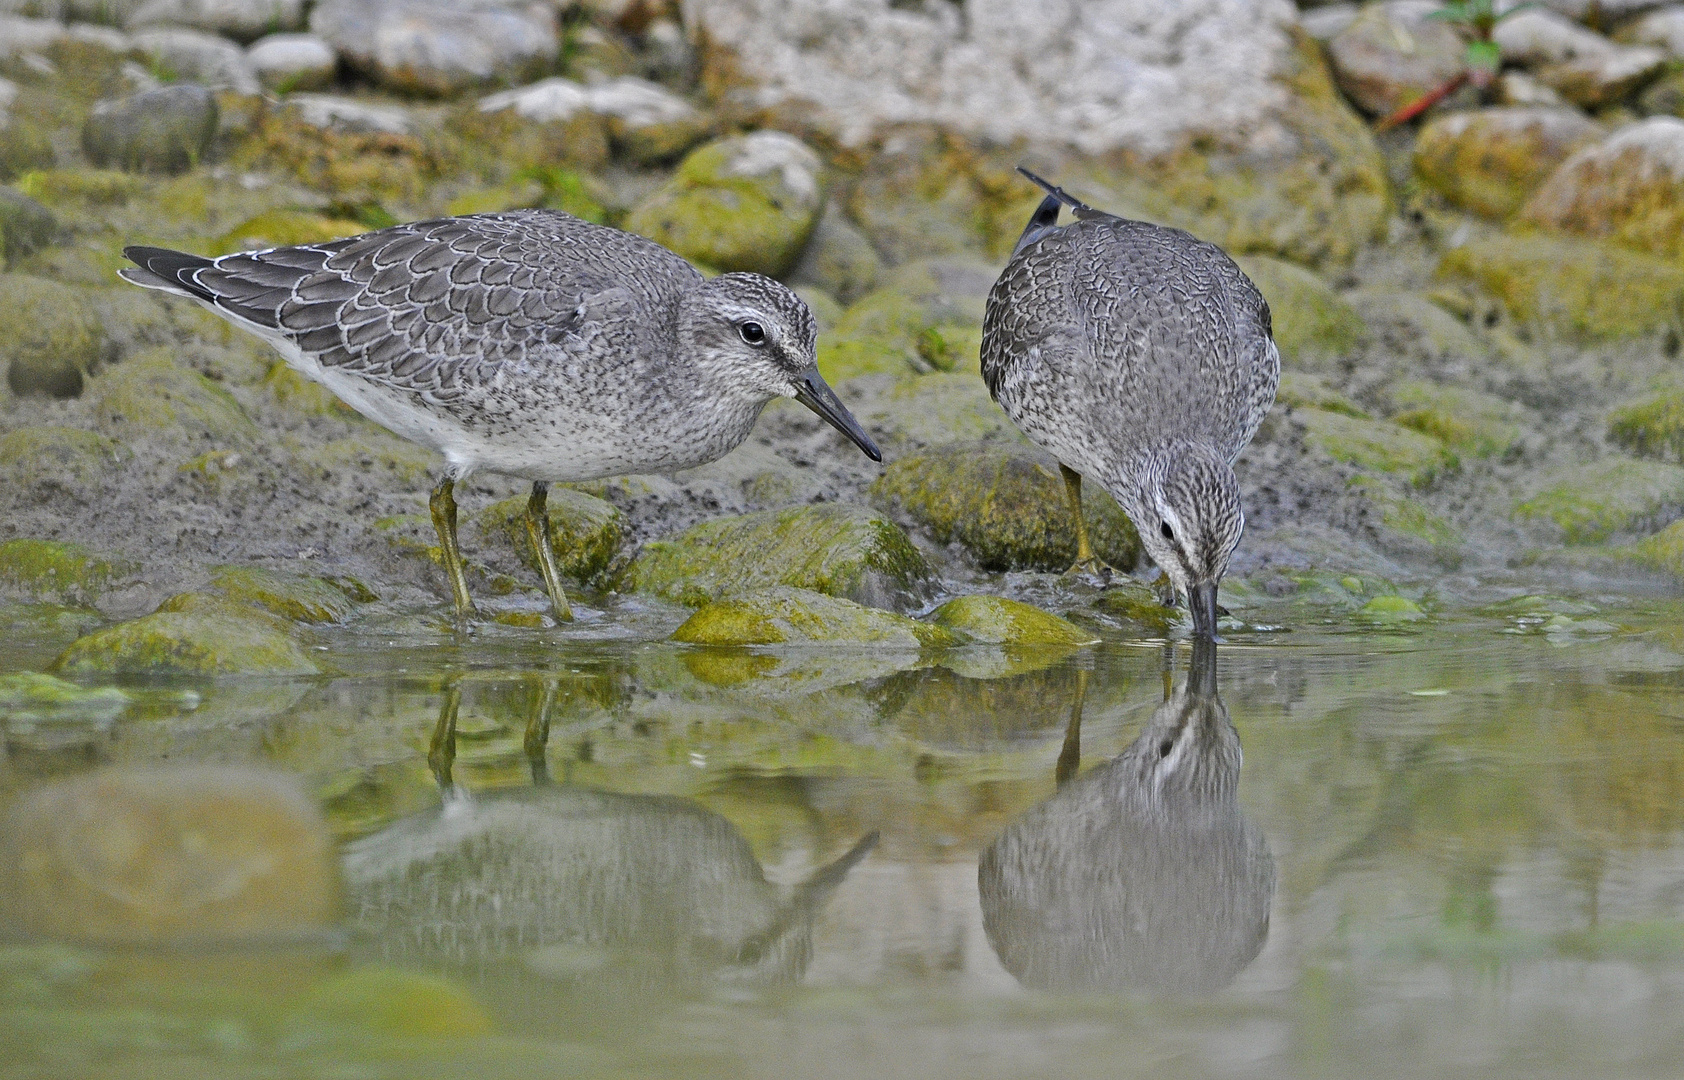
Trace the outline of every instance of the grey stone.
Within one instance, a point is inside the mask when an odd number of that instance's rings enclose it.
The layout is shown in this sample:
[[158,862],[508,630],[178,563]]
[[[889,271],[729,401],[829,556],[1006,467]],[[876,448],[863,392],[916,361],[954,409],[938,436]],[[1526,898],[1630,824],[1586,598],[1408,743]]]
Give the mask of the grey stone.
[[1355,3],[1346,2],[1329,4],[1301,13],[1299,23],[1311,37],[1320,42],[1326,43],[1341,32],[1357,18],[1361,8]]
[[8,187],[0,187],[0,254],[8,264],[54,242],[63,232],[62,226],[49,210],[34,200]]
[[1445,22],[1430,17],[1441,6],[1431,0],[1388,0],[1365,7],[1361,14],[1328,42],[1327,49],[1339,87],[1361,108],[1372,115],[1385,116],[1414,101],[1463,71],[1465,45]]
[[322,38],[307,34],[280,33],[261,38],[247,49],[247,62],[260,82],[267,87],[285,91],[322,89],[333,82],[337,68],[337,55],[331,45]]
[[156,63],[174,73],[180,79],[219,89],[230,89],[243,94],[256,94],[261,87],[246,60],[244,49],[220,37],[194,30],[176,28],[139,30],[134,36],[134,48],[151,56]]
[[446,96],[477,85],[521,82],[555,61],[561,43],[555,14],[541,4],[492,3],[481,0],[447,3],[442,0],[324,0],[311,12],[310,29],[333,45],[346,60],[387,87],[402,92]]
[[43,52],[65,37],[65,27],[56,20],[0,15],[0,56],[15,56],[23,54]]
[[1653,46],[1621,46],[1551,11],[1532,9],[1518,12],[1500,22],[1492,35],[1502,52],[1503,62],[1531,68],[1535,76],[1577,105],[1595,107],[1619,101],[1665,68],[1667,53]]
[[1674,57],[1684,57],[1684,5],[1670,5],[1649,12],[1621,28],[1615,35],[1616,40],[1624,44],[1653,46],[1661,48]]
[[94,106],[82,132],[82,148],[94,164],[132,170],[180,171],[197,163],[207,153],[218,129],[218,110],[214,95],[204,86],[182,82],[118,99],[103,101]]
[[408,110],[396,105],[381,105],[346,97],[322,94],[293,94],[288,97],[286,104],[296,110],[305,123],[320,129],[362,133],[412,134],[416,128],[415,122]]
[[131,27],[160,24],[173,24],[222,35],[243,41],[251,41],[266,34],[303,28],[304,22],[305,0],[146,0],[125,21]]
[[883,271],[883,263],[867,236],[834,204],[827,204],[787,279],[793,285],[815,286],[831,294],[844,304],[851,303],[875,287]]

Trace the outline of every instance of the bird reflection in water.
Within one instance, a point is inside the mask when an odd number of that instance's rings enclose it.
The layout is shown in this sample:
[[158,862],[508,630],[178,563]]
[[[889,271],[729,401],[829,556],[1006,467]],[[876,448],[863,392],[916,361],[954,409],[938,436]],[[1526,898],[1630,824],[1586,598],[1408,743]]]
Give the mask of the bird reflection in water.
[[876,844],[874,832],[794,888],[770,884],[749,845],[729,820],[684,798],[615,793],[550,782],[543,760],[554,688],[548,687],[527,725],[525,745],[534,778],[532,787],[469,797],[452,783],[460,688],[447,690],[428,758],[445,796],[443,807],[413,816],[348,846],[344,863],[356,924],[390,957],[479,967],[518,956],[533,970],[600,989],[680,988],[720,981],[761,985],[794,981],[810,963],[813,920],[846,875]]
[[1142,990],[1192,994],[1213,992],[1225,986],[1257,956],[1267,936],[1275,869],[1266,840],[1238,809],[1236,792],[1242,757],[1238,736],[1217,691],[1215,643],[1196,641],[1189,676],[1154,712],[1144,731],[1119,756],[1078,777],[1081,699],[1075,706],[1057,770],[1059,791],[1007,828],[981,857],[979,883],[986,935],[1004,966],[1026,987],[1054,990]]

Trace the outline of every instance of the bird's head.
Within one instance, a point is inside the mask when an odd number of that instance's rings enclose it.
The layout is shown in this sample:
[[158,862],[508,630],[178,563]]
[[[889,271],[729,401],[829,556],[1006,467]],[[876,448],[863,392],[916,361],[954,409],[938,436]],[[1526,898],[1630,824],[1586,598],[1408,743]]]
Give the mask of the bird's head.
[[680,337],[691,356],[716,385],[761,403],[775,397],[794,397],[854,442],[874,461],[882,461],[882,453],[820,375],[816,365],[816,322],[806,303],[784,285],[756,273],[726,273],[710,279],[686,295],[680,313]]
[[1244,519],[1237,480],[1228,462],[1213,448],[1198,444],[1179,444],[1152,459],[1139,501],[1140,519],[1136,521],[1144,548],[1171,579],[1177,592],[1187,600],[1198,638],[1214,639],[1216,626],[1216,588],[1243,533]]

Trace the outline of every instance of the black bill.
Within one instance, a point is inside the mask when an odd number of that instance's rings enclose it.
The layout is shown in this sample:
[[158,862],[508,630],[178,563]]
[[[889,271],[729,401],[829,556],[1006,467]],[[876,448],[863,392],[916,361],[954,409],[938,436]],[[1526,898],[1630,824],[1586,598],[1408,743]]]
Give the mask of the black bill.
[[872,461],[881,462],[883,454],[815,369],[800,378],[796,399],[854,442]]
[[1215,582],[1200,582],[1191,586],[1188,601],[1196,638],[1209,641],[1215,641],[1218,615],[1217,594],[1217,586]]

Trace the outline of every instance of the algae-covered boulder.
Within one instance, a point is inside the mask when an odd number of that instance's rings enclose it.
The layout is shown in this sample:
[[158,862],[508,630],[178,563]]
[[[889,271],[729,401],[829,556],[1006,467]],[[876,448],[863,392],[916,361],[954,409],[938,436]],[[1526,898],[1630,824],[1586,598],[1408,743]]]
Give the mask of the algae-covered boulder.
[[648,543],[627,574],[630,587],[693,606],[748,590],[779,585],[810,589],[875,607],[895,607],[924,592],[930,572],[925,561],[898,526],[866,508],[841,504],[825,504],[704,521],[671,540]]
[[171,348],[156,348],[104,371],[91,387],[94,414],[101,426],[114,436],[165,434],[190,442],[240,444],[253,440],[257,434],[256,427],[233,396],[206,377],[173,363]]
[[313,7],[309,22],[310,31],[326,40],[351,66],[392,91],[445,97],[480,84],[525,82],[555,60],[560,44],[556,16],[547,5],[454,4],[438,0],[324,0]]
[[687,156],[671,180],[632,210],[625,223],[626,229],[649,237],[695,262],[723,271],[753,271],[778,276],[792,263],[806,241],[822,206],[821,163],[817,155],[794,137],[778,132],[762,131],[712,142]]
[[35,252],[59,239],[64,228],[50,210],[35,200],[9,187],[0,187],[0,258],[8,266],[17,260]]
[[1630,547],[1626,553],[1637,562],[1669,574],[1680,581],[1684,581],[1684,520],[1679,520]]
[[818,364],[826,379],[834,383],[860,374],[883,373],[907,374],[940,370],[979,370],[982,320],[988,294],[999,271],[987,263],[963,258],[944,258],[910,263],[896,269],[879,287],[850,306],[819,344]]
[[155,768],[118,767],[47,783],[24,792],[12,805],[0,830],[0,905],[7,927],[48,938],[118,945],[219,945],[293,941],[330,931],[339,920],[340,883],[331,837],[315,806],[292,777],[247,767],[193,765]]
[[1316,408],[1295,410],[1294,418],[1304,425],[1307,443],[1337,461],[1353,465],[1366,472],[1399,477],[1418,487],[1427,487],[1443,476],[1459,469],[1459,458],[1440,439],[1385,421],[1365,419]]
[[[546,506],[552,532],[552,546],[558,568],[564,574],[582,583],[596,582],[609,572],[631,533],[626,516],[608,501],[565,488],[553,488],[548,494]],[[526,510],[528,500],[524,496],[500,501],[483,511],[476,519],[483,534],[511,548],[528,568],[537,573],[540,569],[528,534]]]
[[217,611],[162,611],[77,638],[53,663],[51,670],[66,675],[92,674],[215,676],[294,676],[319,674],[320,669],[292,638],[276,629],[269,619]]
[[1439,439],[1454,451],[1480,457],[1506,454],[1519,443],[1523,428],[1532,418],[1526,408],[1517,403],[1467,388],[1415,380],[1407,380],[1391,386],[1390,398],[1397,411],[1391,419],[1399,425]]
[[1668,328],[1677,322],[1684,299],[1684,270],[1675,262],[1600,241],[1538,235],[1509,235],[1476,240],[1448,250],[1441,259],[1438,272],[1445,277],[1468,280],[1497,297],[1517,320],[1538,324],[1557,333],[1589,339],[1621,338]]
[[1622,244],[1663,255],[1676,256],[1684,252],[1684,155],[1684,119],[1658,115],[1623,128],[1598,144],[1581,149],[1560,166],[1526,203],[1519,216],[1524,220],[1560,232],[1614,239]]
[[1263,255],[1246,255],[1235,260],[1269,303],[1274,337],[1284,362],[1303,368],[1313,368],[1353,350],[1365,335],[1365,326],[1359,314],[1321,277],[1295,264]]
[[[1608,416],[1607,437],[1612,442],[1638,457],[1668,459],[1684,465],[1684,389],[1674,387],[1641,397],[1618,407]],[[0,461],[4,454],[4,442],[0,440]]]
[[1451,27],[1434,16],[1439,6],[1430,0],[1388,0],[1368,5],[1326,44],[1338,84],[1365,112],[1383,117],[1418,99],[1463,71],[1465,46]]
[[770,645],[868,645],[883,648],[942,648],[960,644],[965,640],[960,632],[803,588],[775,587],[737,593],[702,606],[673,633],[672,640],[688,644],[715,646]]
[[82,131],[82,147],[93,164],[133,170],[181,171],[199,163],[209,150],[218,128],[219,114],[215,96],[206,87],[191,83],[182,83],[144,91],[129,97],[97,103],[92,109]]
[[69,491],[86,491],[118,469],[132,455],[122,443],[90,431],[53,425],[30,425],[13,429],[0,437],[0,483],[14,485],[18,490],[43,485]]
[[1471,330],[1468,325],[1429,296],[1420,292],[1381,286],[1353,289],[1344,296],[1361,317],[1373,340],[1381,342],[1393,353],[1426,361],[1451,362],[1458,366],[1486,361],[1493,351],[1491,346]]
[[[1070,568],[1076,553],[1075,523],[1058,469],[1033,450],[1011,446],[953,444],[903,456],[894,461],[870,489],[875,503],[897,511],[929,530],[939,543],[960,543],[985,570],[1064,570]],[[1100,557],[1119,569],[1131,569],[1140,556],[1139,534],[1117,503],[1096,484],[1084,483],[1084,514],[1093,548]]]
[[269,210],[246,220],[228,230],[216,243],[217,252],[223,254],[246,250],[323,243],[367,232],[367,227],[353,220],[332,217],[315,212],[292,210]]
[[1027,443],[974,372],[938,372],[915,378],[898,378],[882,374],[865,377],[838,389],[844,401],[881,445],[901,451],[960,441],[997,441]]
[[0,274],[0,357],[7,365],[7,384],[16,395],[39,394],[61,398],[76,397],[83,391],[85,375],[100,361],[104,347],[104,332],[84,293],[59,283],[21,274]]
[[132,574],[136,568],[131,562],[101,557],[78,544],[23,538],[0,543],[0,583],[32,597],[86,601]]
[[931,621],[979,643],[1003,645],[1015,648],[1080,646],[1096,643],[1097,637],[1065,619],[1028,604],[999,597],[974,595],[956,598],[940,606],[930,616]]
[[1381,626],[1415,622],[1425,619],[1427,615],[1415,601],[1401,595],[1380,595],[1368,600],[1356,613],[1359,619]]
[[[1496,24],[1492,36],[1506,64],[1528,66],[1539,81],[1573,103],[1586,108],[1597,108],[1618,103],[1666,67],[1666,52],[1650,46],[1625,46],[1616,44],[1556,11],[1534,9],[1516,11]],[[1572,14],[1590,16],[1595,9],[1586,4]]]
[[94,743],[108,733],[113,723],[127,708],[131,700],[128,694],[114,687],[86,688],[50,675],[33,672],[18,672],[0,676],[0,734],[7,745],[41,751],[52,751]]
[[1368,420],[1369,414],[1347,396],[1329,387],[1322,376],[1287,370],[1282,373],[1276,396],[1276,407],[1320,409]]
[[385,966],[365,966],[346,971],[313,988],[302,1003],[283,1018],[283,1030],[305,1042],[351,1029],[392,1037],[435,1040],[484,1036],[494,1031],[493,1021],[465,987],[445,976]]
[[331,85],[337,74],[337,54],[325,40],[314,35],[290,33],[272,33],[254,42],[248,49],[246,58],[254,74],[266,88],[280,92],[319,90]]
[[792,286],[815,286],[826,291],[845,304],[851,303],[875,287],[883,271],[883,261],[864,233],[846,217],[840,206],[831,201],[822,211],[802,251],[788,273],[787,280]]
[[1451,522],[1427,508],[1406,476],[1358,475],[1347,482],[1347,495],[1360,501],[1366,515],[1365,526],[1381,550],[1394,556],[1427,561],[1452,569],[1460,566],[1465,554],[1465,537]]
[[1575,109],[1533,108],[1497,108],[1448,113],[1431,120],[1420,132],[1413,151],[1415,173],[1456,206],[1490,217],[1503,218],[1519,210],[1529,197],[1572,153],[1602,140],[1605,130]]
[[308,623],[336,623],[344,621],[353,610],[352,598],[337,585],[321,578],[255,566],[229,566],[218,569],[212,578],[212,587],[234,602],[255,606],[292,621]]
[[1684,513],[1684,467],[1657,462],[1613,457],[1592,464],[1565,469],[1545,478],[1540,488],[1516,504],[1513,516],[1520,521],[1552,522],[1563,539],[1571,543],[1599,542],[1620,533],[1650,531]]
[[1165,605],[1159,592],[1153,587],[1131,577],[1110,584],[1091,606],[1093,617],[1103,623],[1137,635],[1159,637],[1167,634],[1181,619],[1181,612],[1177,608]]

